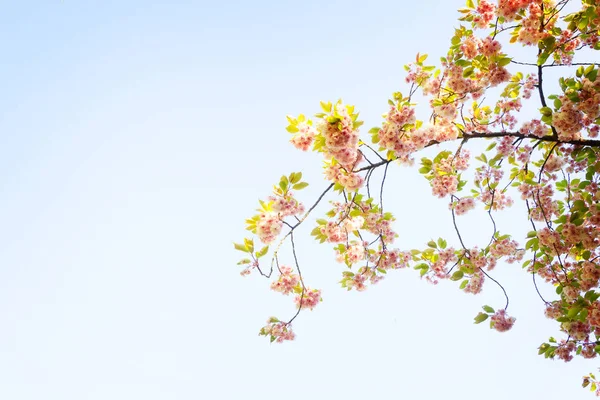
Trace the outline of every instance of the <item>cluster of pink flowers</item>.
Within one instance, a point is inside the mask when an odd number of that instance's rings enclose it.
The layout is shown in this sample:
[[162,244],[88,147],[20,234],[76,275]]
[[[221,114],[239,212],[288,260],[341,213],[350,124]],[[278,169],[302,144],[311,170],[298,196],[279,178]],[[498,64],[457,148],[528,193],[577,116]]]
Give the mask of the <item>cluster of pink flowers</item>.
[[423,70],[421,66],[410,63],[408,66],[409,70],[405,78],[405,83],[414,83],[418,85],[423,84],[429,77],[429,73]]
[[326,224],[321,226],[320,229],[321,233],[327,237],[327,241],[331,243],[339,243],[347,241],[347,232],[339,224],[329,220]]
[[[465,252],[467,258],[470,264],[477,269],[481,270],[486,267],[490,271],[495,265],[495,258],[491,257],[486,257],[483,250],[481,250],[477,247],[475,247]],[[490,265],[490,261],[493,263]]]
[[365,283],[368,277],[364,274],[358,273],[353,276],[350,280],[346,281],[346,286],[349,290],[354,289],[358,291],[362,291],[366,290],[367,287]]
[[491,57],[499,53],[501,49],[501,45],[500,42],[489,37],[482,39],[473,35],[469,35],[465,40],[461,46],[461,50],[463,51],[464,55],[467,59],[472,59],[481,54],[487,57]]
[[298,131],[294,135],[290,141],[295,147],[303,151],[309,150],[314,141],[315,137],[318,132],[316,128],[310,124],[306,122],[302,122],[297,125]]
[[424,95],[428,95],[431,94],[436,95],[439,93],[441,86],[441,81],[439,78],[435,77],[436,78],[431,78],[425,81],[422,85],[422,91]]
[[311,310],[322,300],[321,295],[321,290],[311,289],[307,287],[302,294],[298,294],[295,298],[295,303],[298,307],[303,309],[307,308]]
[[[357,173],[351,171],[351,169],[347,169],[335,161],[325,162],[324,172],[326,179],[341,184],[347,191],[353,192],[364,186],[364,178]],[[363,159],[359,152],[359,154],[356,163]]]
[[571,65],[574,53],[574,52],[581,43],[581,41],[578,37],[579,33],[576,34],[572,31],[568,29],[564,29],[561,33],[557,40],[555,44],[555,51],[553,55],[555,60],[560,63],[566,65]]
[[515,99],[505,100],[500,100],[497,102],[497,106],[499,107],[502,112],[507,113],[515,111],[520,111],[522,105],[520,97]]
[[570,322],[563,322],[561,326],[564,331],[568,333],[571,338],[577,341],[587,341],[591,332],[591,328],[590,325],[581,321],[574,321]]
[[417,129],[416,126],[415,109],[408,105],[396,105],[391,107],[389,112],[385,117],[385,121],[382,128],[378,131],[379,143],[383,148],[393,151],[397,159],[402,162],[408,163],[412,163],[412,154],[421,149],[435,142],[439,143],[456,139],[459,133],[457,129],[451,122],[455,117],[457,110],[457,104],[453,103],[447,103],[434,106],[434,111],[439,118],[435,125],[428,126]]
[[457,173],[467,169],[470,155],[468,151],[464,150],[455,155],[449,154],[434,164],[432,171],[432,176],[430,182],[432,189],[432,194],[440,198],[456,193],[458,190],[459,179]]
[[250,275],[253,269],[257,267],[258,267],[259,263],[258,260],[255,260],[251,262],[249,266],[243,269],[240,273],[240,275],[244,277]]
[[271,208],[274,212],[278,213],[280,218],[295,215],[302,214],[304,211],[304,205],[294,198],[292,192],[288,191],[282,196],[270,196],[269,199],[271,202]]
[[478,48],[481,53],[482,54],[487,57],[491,57],[497,55],[500,51],[502,47],[499,41],[495,40],[488,36],[482,40],[479,44]]
[[492,65],[488,75],[484,77],[484,82],[486,82],[489,86],[494,87],[506,82],[510,80],[511,76],[510,72],[504,67],[497,65]]
[[523,200],[531,198],[533,206],[530,211],[530,217],[535,221],[544,221],[551,218],[555,215],[558,215],[558,206],[556,201],[552,197],[554,192],[553,185],[543,184],[539,185],[535,185],[528,183],[523,183],[517,188],[521,193],[521,197]]
[[339,250],[337,250],[337,256],[336,258],[338,262],[345,262],[351,265],[359,262],[366,259],[367,255],[367,248],[368,244],[367,242],[351,241],[348,247],[342,252]]
[[481,87],[476,80],[463,77],[463,68],[457,65],[446,65],[446,72],[448,76],[447,84],[449,89],[458,94],[471,93],[479,91]]
[[364,228],[368,231],[376,235],[380,235],[385,242],[389,244],[394,242],[394,240],[397,235],[392,228],[392,220],[385,219],[381,214],[375,213],[371,213],[366,216]]
[[581,111],[577,110],[573,104],[573,103],[567,100],[562,105],[559,111],[553,114],[552,119],[552,124],[556,130],[560,139],[566,141],[582,138],[580,132],[582,128],[582,115]]
[[572,353],[576,350],[576,346],[574,342],[570,341],[566,342],[565,340],[562,340],[558,347],[555,351],[555,356],[556,356],[560,359],[564,360],[566,362],[570,361],[574,358],[573,357]]
[[498,140],[498,144],[496,147],[497,152],[503,156],[506,157],[511,155],[515,152],[516,148],[514,144],[513,143],[513,138],[506,136],[499,139]]
[[[596,357],[597,355],[596,351],[595,350],[595,343],[592,343],[588,344],[584,344],[582,347],[581,356],[582,356],[587,359],[591,359]],[[600,396],[600,393],[597,393],[597,396]]]
[[267,321],[267,325],[260,329],[259,335],[270,336],[272,342],[275,341],[281,343],[284,341],[290,341],[295,339],[295,333],[293,332],[290,324],[280,321],[273,317],[272,317]]
[[[476,169],[475,182],[481,188],[481,192],[477,199],[482,203],[494,210],[501,210],[512,206],[513,200],[506,194],[505,190],[501,190],[497,188],[493,188],[492,183],[496,183],[500,181],[504,173],[501,169],[488,167],[490,166],[485,165]],[[504,142],[501,141],[500,150],[506,151],[502,149]]]
[[448,195],[456,193],[458,189],[458,185],[459,181],[457,175],[436,175],[431,181],[432,191],[433,195],[442,198]]
[[[525,17],[521,22],[521,28],[518,32],[517,41],[525,45],[537,45],[540,41],[549,36],[546,30],[541,30],[540,27],[543,15],[543,11],[541,7],[541,2],[533,2],[529,1],[530,4],[528,8],[528,12]],[[545,21],[546,29],[547,29],[553,26],[555,19],[549,21]],[[525,8],[526,4],[519,7],[520,8]],[[525,3],[523,0],[521,3]]]
[[500,332],[504,332],[510,330],[514,324],[516,318],[512,317],[509,317],[504,309],[496,311],[494,315],[492,315],[491,320],[492,327],[496,330]]
[[481,29],[486,28],[496,17],[496,8],[495,4],[485,0],[480,0],[477,5],[476,12],[478,13],[474,17],[473,21],[474,25]]
[[478,268],[472,275],[464,289],[464,292],[468,293],[477,294],[481,292],[484,281],[485,280],[485,276],[482,271]]
[[412,259],[412,254],[408,251],[401,252],[400,250],[396,249],[384,249],[380,248],[379,250],[369,255],[369,261],[371,262],[379,268],[384,270],[405,268],[408,267],[409,263]]
[[336,181],[340,184],[347,190],[351,192],[357,191],[359,189],[364,185],[365,181],[363,177],[357,173],[341,173],[337,177]]
[[271,287],[272,290],[279,292],[285,295],[287,295],[293,291],[297,287],[300,282],[300,278],[298,274],[294,274],[292,268],[287,266],[281,266],[280,271],[281,273],[277,281],[272,282]]
[[[332,116],[323,118],[319,126],[319,130],[325,139],[326,153],[336,160],[350,171],[357,161],[359,156],[358,147],[359,137],[358,130],[354,129],[353,125],[353,121],[348,111],[348,106],[339,103],[335,105],[335,111]],[[328,118],[333,118],[333,122],[329,122]]]
[[[451,121],[455,119],[457,115],[458,110],[458,106],[457,102],[451,102],[449,103],[445,103],[441,105],[433,107],[436,116],[440,117],[446,121]],[[425,128],[433,131],[429,134],[421,134],[421,135],[429,137],[429,140],[433,140],[436,139],[436,134],[434,125],[429,127]]]
[[600,278],[600,270],[599,266],[589,261],[583,261],[581,267],[581,279],[585,281],[589,281],[592,286],[597,286],[598,282]]
[[588,315],[587,320],[590,325],[594,328],[596,328],[596,333],[598,328],[600,328],[600,304],[597,300],[588,309]]
[[383,126],[379,133],[379,142],[381,146],[396,153],[398,157],[405,157],[417,150],[416,146],[407,140],[408,136],[405,129],[405,125],[412,125],[416,122],[415,111],[413,108],[405,105],[406,106],[392,106],[385,117],[385,121]]
[[475,208],[475,202],[473,198],[469,197],[465,197],[451,203],[450,204],[450,209],[454,209],[456,215],[462,215]]
[[297,215],[303,213],[305,209],[302,203],[295,199],[291,191],[282,191],[276,188],[275,195],[268,197],[269,202],[265,205],[263,202],[263,207],[259,210],[259,214],[255,217],[256,221],[255,232],[261,241],[266,244],[272,243],[281,232],[284,218],[290,216]]
[[498,259],[502,257],[507,257],[507,262],[512,263],[522,260],[524,253],[521,249],[518,248],[518,243],[515,241],[508,238],[503,239],[494,241],[490,247],[490,253],[494,258]]
[[545,314],[546,317],[551,319],[555,319],[560,318],[563,314],[561,310],[560,303],[559,301],[555,301],[546,305]]
[[520,146],[517,150],[516,156],[516,160],[523,165],[529,162],[531,158],[532,151],[532,147],[529,145],[523,145],[525,146]]
[[467,59],[473,59],[479,54],[482,41],[481,39],[473,35],[467,37],[461,46],[461,49]]
[[487,190],[481,193],[481,194],[478,198],[482,203],[488,205],[494,210],[502,210],[511,207],[514,203],[511,197],[507,195],[505,191],[493,189],[492,191]]
[[351,171],[363,160],[362,156],[358,149],[359,139],[358,124],[355,125],[355,120],[358,114],[352,114],[354,108],[339,102],[332,106],[329,102],[329,114],[318,114],[320,119],[315,127],[312,122],[302,115],[297,118],[287,117],[290,124],[287,130],[295,134],[290,141],[297,148],[303,151],[308,151],[317,138],[324,139],[324,142],[319,141],[319,148],[330,162],[326,163],[325,174],[327,179],[340,184],[349,191],[357,191],[364,183],[364,179],[359,175]]
[[569,285],[565,285],[567,286],[563,286],[563,289],[562,294],[565,300],[570,303],[574,302],[579,297],[581,288],[579,288]]
[[496,12],[498,16],[504,17],[506,21],[511,21],[515,19],[519,11],[527,7],[528,5],[536,3],[539,0],[498,0],[498,7]]
[[595,250],[600,244],[600,230],[598,230],[596,226],[585,225],[587,226],[579,226],[569,222],[562,224],[561,235],[567,245],[573,246],[581,243],[586,249]]
[[561,239],[559,233],[547,227],[538,230],[537,235],[540,245],[548,247],[552,249],[557,246],[561,247]]
[[550,131],[549,127],[541,123],[540,119],[534,119],[524,123],[520,129],[520,133],[525,134],[529,134],[538,137],[542,137],[548,135]]
[[346,218],[344,219],[343,223],[345,230],[349,233],[354,232],[362,228],[365,222],[365,218],[359,215],[354,217]]
[[256,224],[256,233],[261,241],[266,244],[268,244],[274,241],[280,233],[282,228],[282,221],[277,213],[272,211],[267,211],[259,213],[259,219]]
[[582,38],[582,44],[591,48],[596,48],[597,44],[600,40],[600,39],[598,35],[587,35],[586,37]]
[[538,80],[538,78],[536,74],[528,74],[525,80],[522,84],[523,92],[523,98],[528,100],[531,96],[534,89],[537,84]]
[[[581,81],[582,87],[579,91],[578,95],[580,100],[575,106],[586,115],[589,120],[594,120],[600,117],[600,76],[596,76],[595,82],[585,77]],[[597,129],[599,124],[592,124]]]
[[558,156],[554,154],[551,154],[546,160],[546,162],[544,166],[544,171],[550,173],[550,172],[554,172],[559,170],[565,165],[566,161],[564,157]]
[[428,272],[425,276],[426,280],[434,285],[438,283],[440,280],[448,278],[448,265],[456,262],[458,258],[454,248],[448,248],[437,251],[438,256],[436,261],[430,263]]

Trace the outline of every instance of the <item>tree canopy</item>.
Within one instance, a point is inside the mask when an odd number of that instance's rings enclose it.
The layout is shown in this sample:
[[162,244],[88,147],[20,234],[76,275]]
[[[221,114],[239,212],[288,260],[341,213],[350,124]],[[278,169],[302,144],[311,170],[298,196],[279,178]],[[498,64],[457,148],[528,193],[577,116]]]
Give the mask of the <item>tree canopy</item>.
[[[600,0],[541,0],[468,0],[460,15],[447,55],[436,64],[428,64],[426,54],[417,54],[412,63],[406,65],[405,90],[393,93],[380,125],[364,132],[356,107],[340,101],[320,101],[320,111],[311,119],[302,114],[287,117],[291,144],[298,149],[322,154],[326,189],[306,208],[295,193],[306,187],[301,171],[283,175],[269,196],[261,201],[257,213],[246,220],[247,229],[258,238],[246,237],[234,247],[244,253],[242,275],[256,273],[272,280],[271,289],[294,297],[296,312],[285,319],[270,317],[260,333],[276,343],[296,338],[291,325],[303,310],[315,308],[321,300],[321,291],[304,282],[294,240],[295,232],[329,193],[336,197],[310,234],[319,242],[332,244],[337,260],[346,266],[340,282],[345,289],[361,291],[385,277],[393,269],[414,268],[422,278],[434,284],[444,280],[455,281],[459,290],[478,295],[487,281],[503,290],[507,302],[493,307],[487,305],[474,317],[475,323],[489,322],[490,327],[500,332],[509,331],[516,320],[508,314],[509,296],[492,272],[498,263],[521,263],[545,307],[545,316],[556,321],[557,330],[539,348],[539,355],[569,361],[574,357],[595,358],[600,352],[600,142],[600,81],[598,60],[600,47]],[[447,200],[456,235],[455,246],[449,245],[450,237],[432,240],[419,249],[404,249],[394,228],[395,215],[383,206],[387,169],[396,164],[415,165],[431,187],[431,195]],[[466,246],[460,233],[460,216],[479,207],[485,212],[493,227],[479,247]],[[495,214],[519,201],[527,208],[522,220],[529,232],[523,237],[497,230]],[[541,296],[538,284],[554,285],[557,297],[551,299]],[[593,374],[584,377],[583,384],[600,395],[600,385]],[[291,243],[292,260],[280,260],[279,252],[284,243]],[[421,150],[438,147],[437,156],[418,158]],[[516,47],[524,47],[530,57],[521,59],[514,55]],[[486,143],[473,157],[471,143],[477,141]],[[421,117],[417,102],[430,106]],[[375,170],[382,171],[379,179],[372,178]]]

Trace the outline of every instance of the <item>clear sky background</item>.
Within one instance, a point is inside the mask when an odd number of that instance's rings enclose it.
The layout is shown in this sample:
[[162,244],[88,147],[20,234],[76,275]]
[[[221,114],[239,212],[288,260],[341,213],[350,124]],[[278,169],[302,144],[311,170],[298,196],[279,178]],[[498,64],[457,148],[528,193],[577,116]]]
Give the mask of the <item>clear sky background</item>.
[[[342,99],[357,106],[368,128],[378,124],[391,92],[405,89],[402,67],[420,50],[437,58],[446,51],[461,1],[229,1],[2,1],[0,12],[0,190],[0,398],[9,400],[250,399],[342,398],[347,399],[582,399],[591,396],[579,388],[581,375],[596,370],[596,362],[551,362],[537,355],[537,346],[555,332],[555,323],[543,317],[543,304],[519,265],[499,265],[493,273],[507,288],[517,325],[505,335],[471,322],[484,303],[500,308],[504,301],[501,291],[488,281],[481,296],[466,295],[451,281],[434,287],[419,279],[415,271],[398,271],[364,293],[347,292],[338,287],[342,269],[327,245],[319,246],[308,237],[311,225],[299,231],[299,255],[307,283],[323,290],[324,303],[296,320],[297,341],[273,346],[257,332],[271,314],[284,318],[294,313],[292,300],[268,290],[269,282],[254,276],[242,279],[232,243],[245,236],[244,222],[282,173],[302,170],[311,184],[301,198],[309,205],[326,185],[321,177],[319,156],[297,152],[288,142],[285,114],[318,113],[318,101]],[[426,182],[414,169],[393,167],[389,174],[387,208],[397,214],[398,246],[405,249],[422,247],[432,237],[444,236],[455,242],[446,202],[433,199]],[[481,211],[460,221],[470,245],[479,244],[490,228]],[[499,217],[501,231],[524,220],[520,208]],[[542,291],[552,299],[552,287]]]

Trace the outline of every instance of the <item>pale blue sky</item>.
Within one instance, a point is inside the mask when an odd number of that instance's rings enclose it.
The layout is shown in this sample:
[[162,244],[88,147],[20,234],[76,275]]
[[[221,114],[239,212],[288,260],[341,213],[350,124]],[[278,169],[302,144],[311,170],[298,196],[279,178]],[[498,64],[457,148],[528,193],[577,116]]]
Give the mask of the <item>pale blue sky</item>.
[[[244,398],[447,399],[565,399],[590,398],[579,386],[580,376],[595,369],[595,362],[550,362],[538,356],[536,347],[554,332],[554,322],[545,319],[529,278],[517,265],[500,265],[495,273],[511,294],[511,313],[519,319],[513,330],[503,335],[471,322],[482,304],[503,305],[502,293],[490,283],[479,297],[462,294],[452,282],[433,287],[419,280],[415,271],[400,271],[364,293],[344,292],[338,285],[342,269],[327,246],[318,246],[308,238],[309,226],[298,240],[306,281],[323,289],[324,303],[297,319],[297,341],[275,346],[256,334],[268,316],[293,313],[292,301],[268,290],[268,281],[239,277],[238,256],[230,243],[246,234],[243,222],[281,174],[302,169],[311,184],[303,199],[310,204],[325,184],[320,178],[319,156],[298,153],[288,143],[284,115],[317,112],[318,100],[343,98],[361,110],[367,128],[377,124],[391,92],[404,89],[402,68],[419,50],[440,57],[448,44],[461,1],[264,1],[242,2],[164,1],[5,1],[0,1],[0,81],[0,188],[0,398],[13,400],[230,399]],[[398,216],[399,246],[410,250],[441,234],[454,240],[446,204],[431,198],[427,185],[414,169],[392,168],[388,183],[388,208]],[[482,227],[476,214],[463,222],[466,229]],[[481,232],[466,235],[475,244]],[[499,224],[508,224],[511,214],[505,214]]]

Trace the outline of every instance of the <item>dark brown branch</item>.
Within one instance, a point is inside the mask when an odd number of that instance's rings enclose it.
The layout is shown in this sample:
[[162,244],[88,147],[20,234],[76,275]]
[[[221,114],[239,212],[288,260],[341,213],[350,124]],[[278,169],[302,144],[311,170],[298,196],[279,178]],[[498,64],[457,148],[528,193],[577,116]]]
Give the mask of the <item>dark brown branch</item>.
[[600,147],[600,140],[583,139],[563,140],[553,136],[547,136],[539,137],[528,134],[523,134],[519,132],[492,132],[488,133],[478,132],[469,133],[463,132],[462,137],[467,139],[478,138],[486,138],[511,137],[526,139],[536,140],[555,143],[595,147]]
[[295,248],[295,244],[293,234],[294,233],[290,232],[290,237],[293,255],[296,267],[297,268],[300,281],[302,288],[300,299],[297,312],[295,314],[286,324],[287,325],[291,324],[293,320],[297,317],[302,309],[302,304],[306,289],[300,269]]
[[479,268],[482,273],[494,282],[500,287],[503,292],[506,299],[506,304],[504,308],[506,311],[509,305],[509,298],[504,287],[496,280],[493,278],[481,268]]

